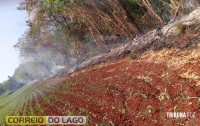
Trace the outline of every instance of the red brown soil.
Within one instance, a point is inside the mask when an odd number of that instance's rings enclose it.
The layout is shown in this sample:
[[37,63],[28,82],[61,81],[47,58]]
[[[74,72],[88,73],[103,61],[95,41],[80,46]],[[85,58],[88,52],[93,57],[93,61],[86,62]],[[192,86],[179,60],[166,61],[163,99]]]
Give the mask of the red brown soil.
[[[175,69],[174,67],[169,67],[166,62],[147,61],[141,58],[134,60],[128,58],[116,61],[109,62],[89,67],[79,72],[71,74],[63,78],[60,78],[59,84],[52,90],[46,93],[36,101],[32,102],[31,106],[33,107],[36,115],[41,115],[41,114],[50,116],[52,115],[56,116],[77,115],[85,115],[88,117],[88,121],[87,125],[94,126],[97,124],[101,125],[130,126],[174,126],[172,125],[196,126],[200,125],[199,102],[198,98],[200,95],[200,86],[196,85],[197,81],[191,78],[184,78],[181,74],[188,70],[191,70],[200,76],[200,64],[199,66],[200,57],[196,57],[191,61],[198,61],[192,64],[187,63],[182,66]],[[178,119],[168,118],[165,112],[195,112],[195,118],[188,118]],[[190,52],[180,53],[181,54],[170,53],[169,57],[182,57],[192,55]],[[43,111],[43,113],[37,110],[36,103],[37,101]]]

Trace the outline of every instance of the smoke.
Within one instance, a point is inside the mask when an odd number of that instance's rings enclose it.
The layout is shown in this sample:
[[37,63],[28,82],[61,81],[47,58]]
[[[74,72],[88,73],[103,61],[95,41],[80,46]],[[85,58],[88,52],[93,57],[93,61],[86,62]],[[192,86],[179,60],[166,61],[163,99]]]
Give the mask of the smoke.
[[30,83],[36,80],[54,76],[58,74],[67,73],[68,73],[74,70],[75,69],[77,64],[78,64],[76,59],[72,57],[68,56],[65,55],[67,54],[62,54],[59,50],[54,47],[48,46],[39,46],[41,47],[37,47],[37,54],[32,55],[32,57],[27,58],[23,59],[23,61],[21,65],[16,69],[14,75],[11,77],[14,79],[18,82],[21,83]]
[[[90,38],[88,42],[84,44],[84,49],[81,45],[81,48],[74,47],[70,47],[67,51],[69,52],[65,53],[63,53],[67,50],[64,51],[52,46],[45,45],[41,45],[37,47],[34,47],[35,49],[34,53],[31,58],[26,57],[23,63],[17,68],[13,77],[17,82],[24,83],[28,83],[35,82],[35,80],[43,79],[46,78],[54,76],[63,75],[74,72],[80,65],[82,63],[86,61],[91,59],[91,58],[99,55],[100,54],[108,52],[113,49],[121,45],[130,41],[131,39],[124,36],[114,35],[111,36],[95,36],[95,40],[94,38]],[[102,37],[103,37],[103,43],[101,44],[101,48],[97,47],[96,42],[102,41]]]

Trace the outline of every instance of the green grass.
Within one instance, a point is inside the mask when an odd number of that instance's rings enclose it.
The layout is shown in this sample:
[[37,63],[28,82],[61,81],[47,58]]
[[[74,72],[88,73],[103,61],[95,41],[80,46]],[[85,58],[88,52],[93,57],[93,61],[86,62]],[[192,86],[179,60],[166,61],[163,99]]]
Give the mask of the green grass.
[[11,92],[7,92],[0,97],[0,122],[4,122],[5,121],[5,117],[11,114],[16,112],[19,109],[23,107],[23,104],[26,100],[26,91],[29,87],[29,85],[27,85],[22,88],[16,91],[11,94],[9,93]]
[[[45,90],[50,89],[44,85],[32,84],[28,84],[19,89],[14,92],[7,92],[1,95],[0,98],[0,125],[5,124],[5,117],[11,115],[15,115],[15,116],[19,115],[20,110],[23,114],[25,110],[25,109],[22,108],[27,105],[32,101],[32,100],[37,98],[38,96],[42,95]],[[30,113],[33,114],[33,112]],[[38,105],[37,107],[39,107]]]

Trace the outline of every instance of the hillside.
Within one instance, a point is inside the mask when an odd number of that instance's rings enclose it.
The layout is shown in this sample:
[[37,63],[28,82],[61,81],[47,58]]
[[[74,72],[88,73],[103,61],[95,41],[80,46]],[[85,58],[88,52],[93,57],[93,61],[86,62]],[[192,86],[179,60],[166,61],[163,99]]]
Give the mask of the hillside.
[[[188,35],[180,36],[173,41],[179,40],[178,47],[174,46],[170,48],[165,48],[158,50],[149,49],[133,60],[129,55],[127,55],[121,59],[116,60],[88,67],[80,71],[69,74],[62,77],[57,77],[41,80],[35,84],[31,84],[11,94],[5,94],[3,97],[7,99],[0,103],[0,112],[6,115],[47,115],[51,116],[60,115],[86,115],[88,118],[87,126],[96,125],[102,126],[109,125],[114,125],[129,126],[133,125],[138,126],[143,126],[147,125],[152,126],[156,125],[159,126],[183,125],[187,126],[196,125],[200,125],[199,114],[199,95],[200,89],[199,87],[200,75],[199,71],[200,55],[199,34],[192,34]],[[166,118],[166,112],[175,112],[196,112],[195,118],[190,119],[186,118],[180,119]],[[192,44],[186,47],[180,46],[192,41]]]
[[5,125],[5,117],[10,116],[87,116],[87,126],[171,126],[173,125],[196,126],[200,125],[199,103],[200,103],[200,19],[200,2],[197,0],[172,0],[168,1],[158,0],[79,0],[22,0],[19,4],[18,10],[25,11],[28,15],[26,22],[28,28],[26,32],[22,35],[14,46],[20,53],[21,63],[12,76],[8,76],[8,80],[0,84],[0,125]]

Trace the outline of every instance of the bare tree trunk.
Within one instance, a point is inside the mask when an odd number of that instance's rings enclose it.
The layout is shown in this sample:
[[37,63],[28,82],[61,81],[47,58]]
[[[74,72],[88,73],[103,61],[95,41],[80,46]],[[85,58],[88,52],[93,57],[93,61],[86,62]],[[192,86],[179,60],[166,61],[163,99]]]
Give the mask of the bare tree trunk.
[[125,11],[127,16],[131,23],[136,29],[139,34],[142,34],[143,32],[139,27],[136,22],[135,20],[128,11],[126,6],[125,5],[123,1],[125,0],[118,0],[118,1],[122,6]]
[[151,4],[148,0],[142,0],[142,2],[147,9],[150,14],[154,17],[162,24],[164,24],[164,22],[162,18],[155,12]]

